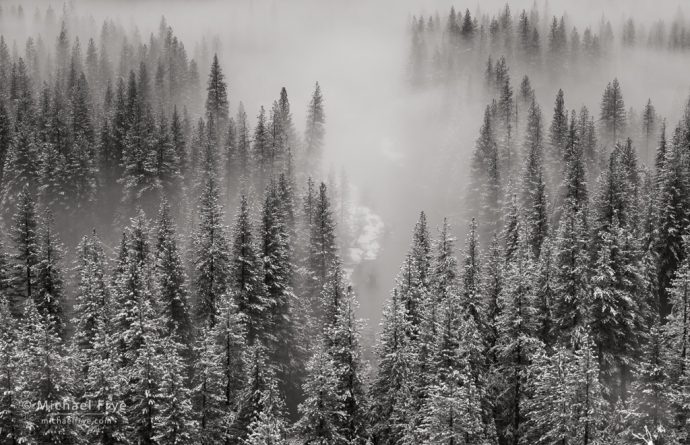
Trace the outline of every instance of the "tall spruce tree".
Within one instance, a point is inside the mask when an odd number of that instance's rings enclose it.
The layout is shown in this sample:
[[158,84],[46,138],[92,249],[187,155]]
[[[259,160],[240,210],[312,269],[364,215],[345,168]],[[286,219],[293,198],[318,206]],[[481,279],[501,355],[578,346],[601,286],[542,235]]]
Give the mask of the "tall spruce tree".
[[317,81],[308,109],[305,136],[306,149],[305,156],[306,170],[309,175],[318,173],[318,168],[320,167],[325,133],[325,116],[323,104],[323,99],[319,83]]
[[12,265],[10,299],[10,310],[16,316],[21,315],[26,299],[33,299],[38,287],[37,278],[37,269],[40,259],[40,244],[34,197],[26,186],[17,198],[18,207],[16,212],[13,216],[10,237],[14,246],[14,252],[11,256]]
[[614,79],[613,82],[609,83],[606,88],[603,95],[601,105],[600,120],[603,131],[609,143],[616,143],[624,131],[626,126],[626,114],[625,107],[618,79]]
[[269,301],[267,298],[261,254],[254,238],[249,205],[247,198],[242,195],[234,229],[230,260],[230,273],[228,285],[236,300],[238,311],[242,314],[248,343],[252,344],[257,340],[266,348],[270,327]]
[[218,58],[217,54],[214,54],[207,85],[206,113],[209,129],[209,133],[214,143],[218,144],[227,124],[228,116],[228,104],[227,87]]
[[195,233],[193,242],[194,254],[194,270],[193,287],[195,296],[196,316],[203,323],[212,326],[216,323],[217,302],[228,289],[230,276],[230,255],[222,207],[220,203],[220,193],[215,175],[211,173],[206,179],[199,206],[199,225]]
[[63,315],[65,302],[65,288],[63,276],[60,265],[63,256],[62,247],[53,229],[52,217],[49,212],[47,217],[43,222],[43,227],[40,233],[39,260],[36,266],[36,289],[33,298],[39,314],[46,319],[58,335],[63,335],[66,323]]
[[192,327],[191,322],[185,271],[178,245],[178,241],[168,202],[164,199],[161,203],[158,219],[155,258],[155,276],[157,291],[159,295],[161,313],[168,335],[172,335],[177,341],[189,346],[191,339]]

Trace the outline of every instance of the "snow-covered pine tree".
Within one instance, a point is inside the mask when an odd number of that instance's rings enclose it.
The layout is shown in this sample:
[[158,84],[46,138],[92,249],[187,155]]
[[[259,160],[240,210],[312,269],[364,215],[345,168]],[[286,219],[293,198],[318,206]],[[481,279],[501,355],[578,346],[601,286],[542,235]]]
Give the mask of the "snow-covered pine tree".
[[176,140],[173,140],[172,129],[179,130],[172,125],[168,125],[165,115],[161,115],[157,124],[154,144],[155,156],[154,169],[155,167],[156,187],[163,193],[167,195],[172,195],[178,191],[178,185],[181,179],[180,162],[178,149],[173,142],[179,144],[180,135],[175,135]]
[[9,113],[3,101],[0,105],[0,183],[5,185],[4,172],[5,164],[11,149],[12,138],[13,136],[12,128]]
[[520,233],[519,248],[515,252],[512,260],[506,264],[504,283],[499,299],[500,312],[496,322],[498,334],[498,339],[495,347],[497,360],[497,381],[493,384],[498,387],[499,398],[496,403],[496,426],[500,437],[512,443],[520,443],[525,433],[525,403],[528,397],[527,386],[527,370],[538,343],[534,335],[536,331],[533,287],[534,266],[529,257],[529,252],[524,239],[524,233]]
[[11,274],[10,298],[9,302],[11,312],[16,316],[21,315],[26,299],[32,299],[37,291],[37,269],[40,259],[40,246],[38,226],[34,198],[28,187],[24,187],[22,191],[17,197],[18,207],[12,218],[12,226],[10,230],[10,237],[14,246],[14,252],[11,256],[12,269]]
[[261,254],[254,239],[249,204],[247,198],[243,195],[240,199],[240,206],[237,213],[234,229],[230,260],[230,273],[228,285],[236,301],[237,309],[241,313],[247,340],[250,345],[259,340],[265,347],[270,324],[269,303],[266,297],[266,288],[264,284],[264,275]]
[[607,388],[607,393],[614,404],[619,402],[626,403],[631,379],[631,371],[639,359],[640,347],[649,328],[646,324],[648,308],[643,293],[646,287],[641,261],[642,257],[641,250],[634,234],[620,225],[615,214],[609,230],[599,233],[601,242],[593,264],[591,277],[592,295],[588,304],[589,310],[588,322],[592,340],[596,344],[601,375],[600,380]]
[[533,363],[530,367],[529,391],[533,395],[526,403],[527,416],[526,433],[521,443],[527,444],[568,443],[572,440],[584,444],[593,444],[603,440],[602,433],[606,412],[603,391],[598,380],[599,369],[594,345],[586,331],[579,330],[574,334],[571,348],[561,345],[557,346],[552,354],[548,354],[542,349],[534,357]]
[[626,114],[625,107],[618,79],[614,79],[611,83],[607,84],[602,98],[601,105],[600,122],[602,127],[602,131],[606,139],[609,144],[615,144],[622,135],[626,126]]
[[496,230],[501,200],[500,198],[501,174],[499,167],[498,145],[494,133],[491,109],[487,107],[472,161],[471,174],[470,201],[471,217],[478,219],[482,232],[480,239],[486,239]]
[[[400,301],[397,288],[392,293],[384,312],[381,335],[377,345],[377,354],[379,359],[378,370],[370,389],[371,434],[375,443],[396,443],[402,439],[403,433],[415,413],[409,410],[409,400],[411,400],[411,382],[414,378],[415,355],[407,335],[410,329],[409,325],[409,318],[405,307]],[[325,381],[327,376],[321,376]]]
[[250,172],[251,146],[250,147],[251,136],[246,114],[243,103],[240,102],[235,120],[236,125],[237,141],[236,155],[237,161],[237,174],[240,180],[240,183],[244,184]]
[[113,308],[110,299],[110,288],[106,275],[106,262],[102,244],[95,232],[90,235],[84,237],[78,247],[79,257],[77,262],[78,288],[74,310],[74,318],[73,323],[76,327],[73,339],[73,343],[78,350],[91,351],[94,347],[95,339],[102,324],[110,321]]
[[[312,356],[307,365],[307,377],[304,384],[305,401],[299,406],[301,417],[295,427],[302,439],[307,443],[318,445],[328,445],[338,443],[344,443],[344,439],[337,428],[340,415],[336,387],[337,381],[334,366],[332,359],[325,349],[325,345],[319,343],[315,348]],[[384,429],[381,433],[386,434]]]
[[245,384],[238,399],[238,408],[237,415],[233,418],[228,430],[229,443],[246,443],[251,433],[256,430],[261,420],[261,414],[282,420],[284,403],[280,398],[273,368],[268,362],[267,350],[261,343],[257,342],[247,350],[245,367],[246,371]]
[[413,437],[425,443],[482,444],[492,443],[491,438],[486,436],[483,421],[482,395],[476,384],[475,377],[477,370],[472,367],[474,348],[482,349],[478,331],[473,319],[461,308],[456,294],[448,296],[443,302],[439,326],[440,332],[435,354],[431,359],[434,378],[429,389],[429,395],[422,408],[422,420]]
[[583,208],[587,204],[588,198],[586,169],[583,155],[582,146],[578,138],[576,114],[574,109],[571,114],[570,121],[567,131],[563,155],[563,160],[565,164],[563,171],[562,196],[563,202],[572,203],[579,209]]
[[195,315],[203,324],[214,325],[217,311],[217,301],[227,290],[230,277],[230,256],[222,207],[220,203],[220,194],[216,177],[212,172],[207,176],[198,207],[199,219],[199,225],[195,232],[193,242],[193,260],[194,268],[193,287],[195,302]]
[[[79,288],[74,321],[76,328],[72,343],[73,358],[77,361],[75,396],[80,397],[87,401],[111,400],[121,402],[125,394],[123,385],[126,381],[117,365],[118,345],[115,341],[112,319],[115,310],[111,298],[111,289],[106,280],[105,273],[105,258],[100,241],[94,232],[90,237],[85,237],[80,244],[78,268],[79,274]],[[88,424],[85,432],[86,436],[92,443],[104,445],[127,439],[122,427],[126,422],[126,412],[121,409],[103,411],[102,421]]]
[[658,262],[659,309],[662,317],[670,313],[669,295],[667,290],[671,284],[671,279],[681,263],[685,255],[682,238],[688,226],[688,210],[687,212],[689,186],[683,165],[685,156],[680,141],[680,128],[678,128],[671,144],[666,148],[662,171],[657,171],[659,184],[658,197],[658,216],[655,246]]
[[224,133],[228,117],[228,102],[227,87],[218,58],[217,54],[214,54],[207,85],[206,113],[209,129],[209,133],[215,146],[219,144],[221,135]]
[[485,309],[481,286],[481,252],[478,237],[478,227],[475,219],[472,219],[467,237],[465,243],[465,252],[462,267],[460,307],[472,317],[477,328],[481,330],[486,328]]
[[305,133],[305,142],[306,146],[305,151],[305,168],[308,175],[313,175],[318,174],[321,163],[322,154],[325,132],[325,116],[323,104],[323,98],[319,84],[317,81],[308,109]]
[[174,336],[175,340],[185,345],[190,345],[192,332],[186,280],[186,276],[178,244],[178,240],[171,214],[171,210],[167,200],[163,198],[158,217],[155,256],[155,272],[156,290],[160,300],[160,310],[168,335]]
[[290,403],[300,392],[298,381],[299,370],[294,368],[300,355],[299,346],[296,345],[296,332],[294,316],[294,307],[295,297],[292,286],[294,281],[289,230],[285,206],[291,204],[282,201],[283,197],[279,184],[272,182],[266,192],[262,214],[260,233],[261,255],[263,259],[263,282],[266,291],[267,319],[267,331],[270,331],[269,344],[269,358],[277,368],[277,377],[281,392],[292,395],[287,405],[296,409],[296,404]]
[[[225,396],[227,381],[223,378],[226,372],[237,372],[238,368],[227,368],[219,351],[216,330],[220,327],[220,322],[212,329],[207,326],[200,328],[195,338],[194,352],[193,377],[191,384],[193,409],[199,430],[198,443],[205,444],[228,443],[227,429],[232,417],[236,412],[236,407],[234,403],[230,406],[226,405]],[[232,357],[241,362],[243,355],[239,353]],[[233,350],[233,355],[237,352]],[[233,391],[233,396],[237,395]]]
[[63,315],[64,311],[65,297],[64,281],[60,263],[64,255],[62,246],[53,229],[52,215],[49,211],[47,216],[44,220],[42,230],[40,231],[39,260],[36,266],[36,288],[33,298],[40,315],[50,322],[50,326],[56,330],[56,334],[60,336],[64,334],[66,322]]
[[[42,443],[72,443],[77,440],[78,434],[74,423],[62,421],[61,417],[75,414],[57,412],[51,406],[62,401],[64,397],[69,397],[74,381],[68,360],[68,356],[52,320],[45,318],[39,313],[34,301],[29,299],[26,303],[18,331],[18,368],[19,374],[18,385],[21,395],[21,400],[32,403],[32,409],[27,410],[24,422],[28,442]],[[47,403],[39,406],[38,401]]]
[[667,439],[671,444],[675,438],[675,432],[672,427],[673,417],[671,406],[671,391],[669,391],[669,370],[667,362],[668,357],[664,353],[664,339],[662,326],[659,322],[658,314],[655,314],[656,319],[650,327],[647,340],[644,344],[640,360],[636,367],[633,382],[631,388],[631,396],[630,411],[632,415],[631,423],[634,433],[642,434],[647,429],[653,437],[652,445],[661,444]]
[[264,190],[266,182],[269,178],[271,153],[270,140],[270,131],[268,121],[267,123],[265,108],[261,106],[259,114],[257,117],[257,123],[254,130],[252,152],[254,184],[257,190]]
[[0,294],[0,440],[9,443],[17,443],[28,440],[26,435],[27,429],[24,419],[24,411],[21,402],[22,398],[20,383],[22,368],[18,360],[25,352],[18,350],[18,329],[19,323],[11,312],[9,302],[4,294]]
[[368,403],[365,390],[364,373],[364,364],[362,360],[361,337],[362,322],[356,318],[357,305],[356,296],[349,285],[337,307],[334,322],[324,333],[327,346],[327,351],[332,361],[335,380],[335,389],[339,415],[336,421],[336,428],[339,434],[348,444],[363,445],[367,442],[368,432],[368,421],[367,417]]
[[549,175],[550,181],[548,182],[550,190],[554,190],[554,185],[560,184],[561,172],[560,164],[565,154],[565,150],[568,130],[568,114],[564,102],[564,95],[563,91],[559,89],[556,97],[553,116],[549,129],[549,139],[548,150],[545,157],[545,163]]
[[125,369],[133,365],[138,357],[140,348],[144,346],[148,329],[154,329],[158,326],[150,325],[156,317],[152,272],[151,249],[149,237],[149,224],[144,212],[140,210],[137,216],[131,220],[131,225],[127,228],[119,258],[122,262],[117,265],[113,288],[114,294],[114,309],[113,318],[114,340],[118,345],[118,365]]
[[539,256],[541,246],[548,232],[548,199],[546,189],[544,165],[543,132],[542,115],[538,104],[532,98],[528,113],[524,150],[526,154],[522,180],[522,186],[521,201],[524,214],[523,219],[526,228],[528,239],[533,255]]
[[174,337],[168,335],[160,343],[161,351],[163,355],[162,366],[162,372],[159,378],[158,387],[158,408],[154,421],[157,426],[157,430],[153,439],[155,443],[161,443],[185,445],[197,444],[197,426],[194,417],[191,400],[191,392],[187,386],[185,364],[183,360],[183,352],[184,346],[176,341]]
[[325,183],[321,183],[318,193],[314,198],[308,243],[307,264],[309,271],[308,297],[317,325],[323,316],[320,306],[320,297],[321,291],[327,281],[331,266],[336,259],[338,250],[335,237],[336,228],[331,204]]
[[571,201],[565,204],[559,227],[554,240],[554,261],[553,289],[555,293],[552,305],[553,327],[553,337],[566,344],[575,328],[584,324],[586,320],[587,303],[590,298],[591,286],[590,282],[591,268],[589,260],[587,225],[583,209],[579,211]]
[[422,285],[428,287],[430,278],[432,263],[432,245],[428,227],[426,214],[422,211],[417,222],[414,227],[412,244],[410,252],[418,267],[419,279]]
[[[666,318],[666,323],[663,327],[664,345],[664,354],[667,365],[666,370],[669,376],[670,388],[670,400],[672,412],[672,427],[682,437],[687,434],[687,424],[690,414],[688,409],[690,381],[690,356],[688,352],[690,348],[690,259],[686,251],[686,257],[676,272],[669,288],[669,303],[671,307],[671,312]],[[686,236],[683,239],[687,251],[690,244],[690,237]]]
[[656,139],[658,127],[658,117],[655,108],[650,99],[649,98],[644,107],[642,115],[642,131],[644,139],[645,155],[644,160],[648,165],[652,160],[652,155],[650,152],[650,142]]

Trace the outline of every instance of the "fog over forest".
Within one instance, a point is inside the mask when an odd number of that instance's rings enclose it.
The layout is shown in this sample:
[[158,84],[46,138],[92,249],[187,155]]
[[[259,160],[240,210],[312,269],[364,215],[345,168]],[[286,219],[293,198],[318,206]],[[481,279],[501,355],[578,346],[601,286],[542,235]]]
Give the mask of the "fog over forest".
[[[73,0],[68,2],[0,0],[0,443],[273,444],[690,444],[690,5],[682,0],[493,0],[458,2],[443,0]],[[58,403],[115,402],[114,406],[75,410]]]

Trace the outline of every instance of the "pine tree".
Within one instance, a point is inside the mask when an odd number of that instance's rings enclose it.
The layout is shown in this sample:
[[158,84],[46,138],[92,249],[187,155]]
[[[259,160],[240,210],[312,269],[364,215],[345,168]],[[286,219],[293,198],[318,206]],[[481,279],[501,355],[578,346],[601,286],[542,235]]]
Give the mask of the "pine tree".
[[495,138],[490,107],[485,110],[483,123],[472,160],[471,173],[471,188],[470,193],[472,216],[478,219],[482,228],[482,240],[495,230],[500,206],[500,189],[501,179],[499,167],[498,148]]
[[364,366],[361,355],[361,321],[356,319],[357,302],[349,285],[338,306],[333,324],[324,331],[325,338],[334,369],[336,399],[338,404],[339,417],[336,421],[336,429],[347,444],[365,444],[368,436],[368,421],[366,415],[368,404],[365,391],[364,374]]
[[330,268],[337,256],[337,247],[335,237],[335,225],[330,201],[326,185],[321,183],[318,194],[314,199],[312,215],[312,222],[310,226],[308,258],[308,266],[310,274],[309,293],[309,299],[313,310],[319,320],[321,316],[318,299],[322,288],[326,284]]
[[559,171],[554,167],[558,165],[560,161],[564,156],[568,130],[568,114],[564,104],[564,97],[563,92],[560,88],[556,97],[554,112],[549,131],[549,145],[550,149],[548,159],[549,170],[554,174]]
[[206,115],[208,120],[209,132],[212,136],[214,143],[218,144],[221,135],[227,123],[228,115],[228,107],[227,86],[224,79],[224,75],[221,70],[217,54],[214,55],[208,80],[207,90],[206,109]]
[[484,302],[482,301],[481,282],[481,271],[480,248],[478,238],[478,228],[475,220],[473,219],[470,225],[470,229],[465,242],[465,256],[463,262],[462,271],[461,306],[473,319],[474,323],[480,330],[485,326],[484,313]]
[[[690,342],[690,261],[687,256],[678,269],[672,281],[669,290],[669,295],[671,311],[666,319],[666,323],[663,328],[665,357],[667,362],[667,371],[669,375],[670,389],[670,402],[673,415],[672,426],[681,434],[690,416],[687,407],[687,390],[690,380],[687,376],[690,372],[688,354]],[[684,239],[686,247],[688,243],[687,235]]]
[[[77,440],[77,432],[72,423],[57,422],[54,405],[61,403],[65,397],[69,397],[73,382],[73,375],[70,370],[66,352],[51,320],[45,319],[41,316],[32,300],[27,300],[18,333],[18,348],[21,352],[18,362],[20,372],[18,385],[22,394],[22,399],[37,405],[27,413],[26,421],[28,441],[38,443],[71,443]],[[45,402],[43,406],[37,404],[38,401]]]
[[247,354],[246,373],[246,383],[239,397],[239,409],[228,430],[229,443],[245,443],[256,426],[260,422],[261,414],[278,417],[282,416],[282,400],[278,399],[276,382],[272,367],[267,361],[267,353],[264,347],[257,343],[250,348]]
[[[171,432],[164,431],[162,422],[158,421],[160,417],[170,413],[164,413],[162,404],[164,395],[162,391],[162,384],[169,380],[164,378],[167,369],[171,364],[170,355],[176,354],[169,349],[165,351],[168,358],[163,354],[163,344],[160,337],[161,331],[159,324],[149,303],[141,300],[139,316],[146,322],[137,324],[136,328],[140,343],[136,356],[124,370],[128,382],[127,393],[127,421],[130,440],[140,443],[154,443],[155,437]],[[170,423],[169,427],[175,428]]]
[[[410,382],[414,377],[414,369],[415,357],[407,334],[410,330],[409,319],[405,306],[401,304],[397,289],[392,294],[384,312],[382,326],[382,332],[377,347],[377,354],[379,358],[378,371],[370,389],[371,411],[372,426],[371,431],[373,439],[378,443],[396,443],[402,439],[403,431],[407,427],[411,417],[414,413],[409,412],[407,404],[411,397],[410,390]],[[322,384],[327,385],[330,375],[321,374],[323,380]]]
[[16,130],[8,151],[4,166],[2,190],[2,205],[6,215],[21,201],[22,192],[26,191],[28,193],[35,193],[39,174],[38,166],[36,161],[38,154],[38,143],[34,133],[29,125],[15,125]]
[[10,236],[15,248],[15,252],[11,257],[12,263],[10,309],[14,315],[20,315],[26,300],[34,298],[38,286],[37,279],[37,269],[40,259],[39,237],[34,198],[26,186],[17,198],[18,208],[13,217],[13,224],[10,232]]
[[161,313],[168,335],[173,335],[175,340],[189,346],[192,327],[190,319],[188,297],[186,286],[186,276],[179,250],[176,232],[172,219],[168,202],[164,199],[161,204],[158,220],[155,261],[155,279],[160,301]]
[[237,146],[236,152],[237,162],[237,174],[243,179],[249,172],[249,163],[251,154],[250,141],[251,138],[250,131],[247,121],[247,116],[242,102],[240,102],[236,118]]
[[200,321],[211,326],[215,324],[217,301],[228,290],[230,275],[230,255],[226,233],[226,229],[223,223],[223,212],[219,202],[220,194],[215,176],[211,173],[206,179],[199,206],[199,225],[196,231],[193,242],[194,254],[194,272],[193,285],[196,308],[196,315]]
[[161,347],[165,354],[163,361],[163,367],[158,386],[159,409],[154,421],[158,426],[154,441],[158,443],[166,443],[183,445],[197,443],[196,424],[194,420],[189,390],[186,385],[185,376],[185,366],[182,359],[182,345],[175,342],[173,338],[167,337],[161,342]]
[[553,342],[552,328],[553,322],[552,308],[556,297],[554,286],[554,277],[556,272],[553,251],[553,243],[550,238],[546,238],[543,243],[536,267],[536,273],[535,282],[533,286],[535,295],[536,325],[537,325],[536,336],[543,343],[546,348],[549,348]]
[[658,119],[655,108],[652,104],[651,99],[648,99],[648,101],[644,108],[642,115],[642,128],[645,144],[645,162],[648,163],[651,161],[650,150],[650,141],[655,138],[658,124]]
[[427,224],[427,218],[425,213],[421,211],[418,222],[414,226],[413,239],[410,253],[418,267],[420,284],[428,288],[430,277],[432,264],[431,241]]
[[567,203],[571,203],[579,209],[586,206],[588,198],[586,177],[587,178],[583,156],[582,146],[577,136],[576,115],[573,110],[571,117],[566,139],[565,150],[563,153],[563,160],[565,164],[562,190],[563,188],[563,202]]
[[583,212],[577,210],[571,205],[566,205],[555,240],[554,261],[555,272],[554,279],[554,289],[556,293],[556,297],[553,303],[554,331],[555,337],[566,340],[575,327],[582,325],[585,319],[585,309],[590,289],[589,278],[590,273],[588,259],[586,229]]
[[61,244],[53,232],[52,217],[49,213],[43,224],[43,229],[40,234],[39,260],[36,266],[36,289],[33,298],[39,314],[46,319],[58,335],[63,335],[65,328],[66,320],[63,319],[63,308],[65,296],[64,281],[59,263],[63,256]]
[[[296,333],[293,316],[295,296],[293,292],[293,268],[291,258],[290,236],[280,190],[278,184],[272,183],[266,193],[262,214],[262,221],[260,233],[261,253],[263,260],[263,282],[266,292],[267,318],[266,323],[271,334],[269,354],[272,361],[278,368],[277,377],[281,391],[287,395],[296,396],[300,390],[293,382],[297,376],[295,366],[300,351],[295,346],[295,337]],[[292,402],[293,397],[289,398],[287,407],[296,408]]]
[[0,184],[5,184],[5,177],[4,172],[5,164],[9,156],[12,145],[13,132],[9,114],[7,109],[3,101],[0,101]]
[[489,437],[484,436],[484,427],[482,421],[482,411],[481,394],[475,383],[471,352],[472,343],[479,343],[478,331],[471,317],[463,318],[464,311],[458,306],[457,296],[452,296],[444,301],[440,335],[436,353],[432,360],[435,377],[430,389],[430,395],[422,410],[423,420],[418,435],[425,438],[431,443],[452,443],[456,444],[489,443]]
[[[157,181],[156,187],[163,190],[165,194],[173,194],[180,179],[180,160],[178,156],[178,149],[173,143],[171,131],[172,127],[168,125],[164,115],[162,115],[157,126],[156,136],[154,144],[155,156],[156,157],[154,165],[156,181]],[[174,137],[179,138],[179,134]],[[179,144],[179,140],[174,142]]]
[[11,312],[8,300],[2,295],[0,299],[0,439],[7,443],[16,443],[27,440],[21,398],[21,392],[19,384],[22,368],[18,360],[22,353],[18,348],[18,323]]
[[534,255],[539,256],[542,244],[548,232],[548,215],[546,186],[545,182],[543,142],[541,112],[539,107],[533,99],[528,112],[527,130],[525,142],[525,166],[523,171],[521,204],[524,210],[524,223],[527,231],[528,241]]
[[602,374],[602,381],[608,385],[612,400],[626,402],[631,368],[639,357],[639,349],[643,339],[641,334],[649,329],[644,322],[646,311],[643,292],[645,286],[642,268],[640,248],[632,233],[621,226],[615,216],[609,230],[598,235],[603,238],[593,266],[592,285],[592,298],[590,304],[590,326],[592,338],[597,346],[599,362]]
[[308,109],[305,136],[306,150],[305,155],[306,169],[308,174],[314,174],[318,172],[321,161],[325,131],[325,115],[323,105],[323,99],[319,83],[317,81]]
[[526,407],[528,412],[527,433],[523,443],[535,443],[539,444],[554,443],[597,443],[603,439],[601,434],[605,414],[603,392],[598,382],[598,366],[593,343],[586,332],[578,331],[574,338],[572,350],[560,345],[550,356],[542,350],[535,355],[534,362],[530,368],[530,387],[533,397],[527,401]]
[[[198,442],[203,444],[228,443],[226,433],[231,417],[236,411],[234,404],[230,406],[225,404],[224,392],[227,387],[224,381],[224,373],[232,371],[242,371],[242,369],[232,368],[226,368],[218,349],[216,330],[222,325],[218,323],[212,330],[206,326],[199,329],[195,342],[194,353],[195,360],[193,366],[192,395],[193,409],[196,414],[196,420],[199,430]],[[241,362],[243,357],[241,353],[233,356]]]
[[257,340],[264,342],[267,338],[270,318],[268,311],[269,303],[266,297],[266,289],[264,283],[261,255],[254,240],[249,205],[246,196],[241,196],[233,234],[230,269],[229,288],[233,293],[239,311],[243,316],[248,343],[252,344]]
[[648,340],[644,346],[641,359],[635,371],[635,378],[632,385],[631,410],[636,431],[641,434],[645,429],[651,432],[653,439],[652,444],[662,443],[665,436],[672,440],[673,436],[672,420],[673,416],[671,410],[671,391],[669,391],[669,371],[664,351],[664,344],[663,331],[657,317],[649,331]]
[[270,171],[272,166],[271,161],[270,133],[267,121],[264,107],[262,106],[257,117],[257,123],[254,132],[252,151],[252,156],[254,164],[254,172],[257,183],[256,184],[258,190],[263,190]]
[[618,80],[614,78],[613,82],[608,84],[605,90],[602,98],[600,120],[604,132],[610,143],[616,143],[625,129],[626,123],[626,115],[625,108]]
[[669,296],[667,290],[673,275],[683,260],[684,256],[682,237],[688,225],[687,201],[688,185],[684,174],[682,149],[676,139],[672,144],[667,148],[662,171],[657,173],[659,183],[657,233],[655,241],[655,249],[658,260],[659,309],[662,317],[670,312]]
[[[157,323],[152,274],[151,248],[149,238],[149,224],[143,211],[139,211],[138,215],[131,220],[131,224],[127,229],[127,235],[123,239],[123,244],[120,254],[120,262],[114,278],[114,302],[116,309],[113,315],[114,340],[118,345],[118,364],[125,369],[131,368],[139,357],[141,347],[154,347],[145,343],[153,333],[148,331],[158,329]],[[151,349],[147,353],[152,354]]]
[[526,373],[537,344],[535,337],[535,315],[533,297],[531,286],[534,272],[523,238],[511,261],[506,264],[505,284],[499,297],[500,313],[496,321],[498,334],[498,339],[495,347],[498,363],[498,375],[500,375],[498,409],[496,423],[500,437],[511,443],[517,444],[524,440],[525,418],[525,403],[527,399],[527,377]]
[[324,445],[345,442],[337,428],[340,414],[336,391],[337,382],[333,363],[331,358],[324,349],[324,345],[318,345],[307,366],[307,378],[304,384],[305,401],[300,406],[301,417],[296,426],[301,438],[307,443],[318,445]]

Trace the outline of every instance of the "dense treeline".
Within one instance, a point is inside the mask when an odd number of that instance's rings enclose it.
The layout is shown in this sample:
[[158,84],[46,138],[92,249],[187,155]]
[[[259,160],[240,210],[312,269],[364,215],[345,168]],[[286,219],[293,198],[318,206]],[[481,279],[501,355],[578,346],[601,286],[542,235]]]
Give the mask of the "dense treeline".
[[[0,259],[1,313],[0,443],[275,443],[286,439],[289,423],[297,420],[306,437],[319,423],[312,417],[325,414],[307,401],[320,396],[320,366],[328,366],[330,398],[319,401],[331,407],[336,435],[365,435],[363,364],[359,358],[357,304],[336,243],[336,219],[341,220],[344,204],[332,204],[333,190],[309,177],[319,177],[325,130],[324,100],[317,82],[310,102],[304,133],[297,132],[285,87],[268,111],[262,107],[252,129],[242,102],[233,116],[229,109],[229,89],[217,56],[211,57],[208,79],[201,81],[197,66],[165,21],[147,41],[133,37],[111,22],[103,23],[99,46],[90,38],[84,56],[79,38],[69,36],[71,18],[64,13],[53,49],[40,38],[27,40],[23,54],[0,36],[0,145],[3,224],[7,229]],[[354,427],[339,414],[346,409],[360,413],[361,425]],[[71,411],[72,403],[92,402],[90,411]],[[44,17],[46,29],[56,20],[50,8]]]
[[598,23],[579,29],[567,15],[555,16],[549,15],[548,1],[540,11],[535,1],[530,10],[512,11],[508,3],[497,15],[452,9],[443,20],[439,14],[414,16],[410,24],[410,64],[408,72],[411,81],[417,85],[453,81],[459,73],[473,68],[479,58],[484,58],[490,54],[504,54],[510,64],[523,69],[534,69],[552,76],[556,74],[585,75],[591,67],[600,64],[606,57],[621,49],[648,49],[654,51],[687,51],[690,47],[690,28],[682,14],[676,14],[670,24],[660,20],[647,27],[630,17],[615,27],[604,15]]
[[[414,230],[413,241],[387,309],[379,350],[380,368],[372,388],[375,422],[372,429],[376,443],[498,443],[503,444],[564,443],[645,443],[654,444],[687,443],[689,430],[687,279],[689,269],[690,101],[672,129],[657,115],[650,99],[639,117],[625,106],[621,86],[615,78],[605,87],[598,112],[567,110],[565,91],[558,90],[548,122],[527,76],[512,84],[508,60],[514,60],[518,72],[533,60],[543,61],[543,69],[571,66],[577,54],[567,49],[541,52],[537,27],[523,34],[530,15],[521,13],[519,29],[513,30],[508,7],[494,21],[498,49],[483,49],[471,41],[481,27],[467,12],[459,17],[453,9],[445,26],[432,19],[425,28],[416,18],[412,41],[419,44],[420,32],[433,32],[447,43],[457,38],[474,51],[453,53],[467,62],[463,69],[475,70],[478,63],[468,57],[488,57],[484,72],[486,94],[489,99],[471,160],[470,182],[464,212],[470,228],[459,265],[446,223],[435,242],[430,237],[423,212]],[[548,46],[554,47],[564,20],[553,19]],[[423,63],[416,68],[427,69],[434,64]]]
[[[0,212],[6,235],[0,248],[0,443],[307,444],[688,444],[690,301],[690,104],[673,130],[657,115],[650,99],[639,118],[625,107],[621,85],[614,79],[605,89],[598,112],[567,110],[565,91],[557,92],[549,124],[527,75],[514,85],[509,72],[527,67],[556,76],[580,57],[602,58],[614,35],[606,22],[596,34],[586,29],[581,42],[562,17],[546,25],[537,11],[523,12],[515,24],[507,7],[494,19],[452,11],[444,27],[438,19],[414,20],[413,73],[433,67],[451,78],[457,65],[483,79],[488,102],[473,154],[465,210],[469,233],[459,248],[447,219],[435,238],[422,211],[383,317],[374,372],[368,366],[357,300],[343,252],[346,190],[320,181],[326,117],[320,85],[315,84],[303,132],[293,120],[286,88],[252,120],[241,102],[230,112],[231,89],[216,55],[195,63],[165,21],[149,39],[130,34],[112,22],[104,22],[98,41],[90,39],[83,54],[79,39],[70,35],[70,16],[57,20],[52,9],[36,13],[35,22],[55,31],[55,41],[29,38],[22,52],[0,36]],[[673,47],[684,29],[681,21],[657,46]],[[440,45],[432,65],[422,57],[434,38]],[[19,18],[22,6],[2,11]],[[73,408],[74,403],[90,403],[89,410]]]

